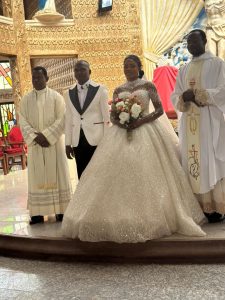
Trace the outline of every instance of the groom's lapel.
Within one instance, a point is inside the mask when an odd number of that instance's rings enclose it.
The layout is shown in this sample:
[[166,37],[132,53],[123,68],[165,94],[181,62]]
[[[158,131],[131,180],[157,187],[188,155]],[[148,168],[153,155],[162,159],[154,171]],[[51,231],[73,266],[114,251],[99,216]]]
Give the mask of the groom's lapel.
[[75,108],[78,112],[80,114],[82,114],[82,110],[81,109],[79,100],[78,96],[78,92],[77,87],[76,85],[75,88],[69,90],[69,93],[70,99]]
[[87,95],[85,100],[84,105],[82,109],[82,113],[84,113],[94,98],[100,86],[92,86],[90,83],[89,85]]

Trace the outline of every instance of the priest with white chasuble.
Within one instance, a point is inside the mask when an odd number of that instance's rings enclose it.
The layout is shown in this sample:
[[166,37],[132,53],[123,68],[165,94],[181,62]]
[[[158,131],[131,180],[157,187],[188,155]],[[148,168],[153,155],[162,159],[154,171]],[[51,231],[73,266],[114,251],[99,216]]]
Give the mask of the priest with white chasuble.
[[42,67],[37,67],[32,70],[32,81],[34,89],[22,98],[20,110],[20,124],[24,138],[28,146],[28,207],[31,218],[30,224],[34,224],[44,222],[44,216],[47,215],[55,214],[57,221],[62,221],[63,215],[68,203],[71,198],[71,191],[69,171],[64,149],[64,141],[63,137],[64,129],[65,105],[63,97],[57,92],[47,87],[46,84],[48,80],[47,71]]
[[191,62],[180,69],[176,83],[175,90],[172,95],[172,100],[175,107],[179,114],[179,136],[182,160],[182,164],[189,178],[193,191],[196,195],[204,211],[210,222],[222,221],[222,217],[225,213],[225,122],[224,118],[225,108],[225,62],[207,51],[205,51],[205,47],[207,40],[204,31],[196,29],[189,33],[187,40],[188,51],[193,55]]

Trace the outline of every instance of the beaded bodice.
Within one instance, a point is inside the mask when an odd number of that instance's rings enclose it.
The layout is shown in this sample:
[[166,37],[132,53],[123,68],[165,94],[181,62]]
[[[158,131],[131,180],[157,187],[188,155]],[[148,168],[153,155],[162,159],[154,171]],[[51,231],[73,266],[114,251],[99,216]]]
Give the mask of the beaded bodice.
[[144,108],[144,115],[150,114],[149,113],[149,105],[150,99],[153,103],[160,102],[157,92],[155,87],[151,82],[140,79],[136,80],[131,82],[127,82],[124,84],[118,87],[114,92],[113,97],[114,99],[118,97],[123,98],[130,95],[135,95],[137,96],[139,101],[142,103],[142,107]]

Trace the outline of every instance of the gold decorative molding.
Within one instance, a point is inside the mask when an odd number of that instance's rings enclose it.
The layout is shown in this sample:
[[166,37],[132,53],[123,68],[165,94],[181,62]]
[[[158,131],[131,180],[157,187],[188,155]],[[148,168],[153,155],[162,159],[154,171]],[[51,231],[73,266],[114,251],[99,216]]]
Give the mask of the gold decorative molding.
[[18,116],[20,100],[21,100],[21,90],[20,79],[19,72],[17,64],[17,60],[16,57],[10,59],[10,63],[11,73],[13,85],[12,89],[14,104],[15,104],[15,108],[17,116],[17,120],[19,119]]
[[[66,19],[55,26],[46,26],[36,21],[24,19],[24,9],[22,0],[12,0],[12,11],[13,23],[8,24],[0,21],[0,32],[6,45],[0,45],[0,53],[17,56],[16,64],[17,68],[17,94],[22,95],[32,88],[30,58],[35,57],[41,58],[55,56],[76,57],[88,60],[90,63],[92,71],[92,79],[105,85],[109,88],[110,92],[124,80],[123,69],[123,61],[126,55],[133,53],[140,55],[142,54],[141,45],[141,37],[139,13],[139,0],[114,0],[112,11],[99,15],[97,10],[98,6],[97,1],[87,0],[71,0],[73,19]],[[15,101],[19,102],[19,97],[17,95]]]
[[0,49],[1,49],[0,53],[3,54],[13,55],[16,53],[15,44],[16,44],[15,39],[15,34],[14,30],[13,21],[11,18],[0,16],[0,32],[1,40]]
[[13,19],[9,17],[1,16],[0,17],[0,23],[2,24],[3,23],[4,24],[13,25]]
[[13,16],[14,26],[16,33],[16,42],[17,58],[18,76],[20,79],[20,83],[21,95],[23,95],[30,90],[32,86],[31,81],[31,75],[30,58],[28,50],[27,39],[27,35],[24,16],[24,10],[23,5],[21,0],[13,0]]
[[[40,23],[38,20],[25,20],[25,21],[26,26],[39,27],[48,26],[50,25]],[[59,27],[64,26],[74,26],[74,19],[65,19],[59,23],[54,25],[54,27],[61,26]]]

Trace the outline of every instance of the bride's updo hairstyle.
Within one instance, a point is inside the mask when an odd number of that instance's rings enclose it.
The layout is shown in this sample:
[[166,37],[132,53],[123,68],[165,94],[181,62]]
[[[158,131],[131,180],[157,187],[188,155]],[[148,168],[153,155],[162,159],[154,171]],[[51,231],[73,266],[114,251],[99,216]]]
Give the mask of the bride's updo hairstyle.
[[135,55],[128,55],[124,60],[124,64],[127,59],[132,60],[137,64],[139,71],[139,76],[138,76],[141,80],[142,76],[143,78],[144,72],[142,69],[142,65],[141,61],[139,57]]

